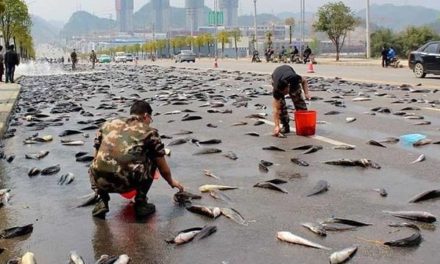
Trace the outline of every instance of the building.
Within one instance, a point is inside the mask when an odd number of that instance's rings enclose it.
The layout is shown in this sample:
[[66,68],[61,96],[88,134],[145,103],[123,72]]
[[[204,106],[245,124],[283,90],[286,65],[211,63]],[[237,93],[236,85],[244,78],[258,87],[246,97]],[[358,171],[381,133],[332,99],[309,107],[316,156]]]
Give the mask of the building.
[[220,0],[219,3],[219,9],[223,12],[224,24],[225,27],[237,27],[238,25],[238,0]]
[[207,16],[204,11],[204,0],[185,0],[186,20],[186,29],[190,31],[197,31],[199,27],[204,26],[207,19],[205,16]]
[[153,11],[154,9],[154,15],[153,19],[154,27],[156,32],[165,32],[169,31],[170,23],[170,1],[168,0],[151,0]]
[[134,4],[134,0],[116,0],[115,5],[116,3],[116,14],[119,32],[132,32],[133,30],[133,16]]

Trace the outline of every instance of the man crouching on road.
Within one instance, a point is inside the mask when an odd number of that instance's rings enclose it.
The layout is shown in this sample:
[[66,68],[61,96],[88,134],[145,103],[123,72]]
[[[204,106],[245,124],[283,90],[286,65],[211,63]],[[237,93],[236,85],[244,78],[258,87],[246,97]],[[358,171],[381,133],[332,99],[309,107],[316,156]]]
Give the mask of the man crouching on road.
[[96,137],[94,146],[96,150],[94,159],[90,169],[90,177],[92,188],[99,196],[99,201],[96,205],[93,211],[93,216],[104,219],[109,210],[108,204],[110,199],[109,193],[124,193],[136,188],[137,193],[135,199],[135,212],[137,217],[145,217],[155,212],[155,205],[147,202],[147,194],[153,182],[153,178],[154,172],[158,169],[162,176],[172,188],[178,188],[181,192],[184,188],[178,181],[172,178],[170,169],[165,158],[165,149],[156,129],[149,126],[152,121],[152,109],[149,103],[142,101],[136,101],[132,106],[130,110],[130,117],[126,118],[116,119],[104,123],[98,132]]
[[[296,73],[291,66],[283,65],[275,69],[272,75],[273,97],[273,115],[275,126],[274,131],[274,135],[277,136],[281,133],[290,133],[289,119],[289,115],[286,104],[285,95],[289,94],[296,110],[307,110],[307,105],[302,95],[303,91],[306,99],[310,100],[310,98],[307,80]],[[283,128],[280,128],[280,124],[282,124]]]

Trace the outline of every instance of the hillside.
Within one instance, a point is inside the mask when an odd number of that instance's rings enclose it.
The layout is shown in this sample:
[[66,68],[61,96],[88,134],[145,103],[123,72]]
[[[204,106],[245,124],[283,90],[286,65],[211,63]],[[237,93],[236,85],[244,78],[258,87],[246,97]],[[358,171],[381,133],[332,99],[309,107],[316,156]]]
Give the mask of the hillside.
[[59,35],[61,28],[53,25],[42,18],[37,16],[32,15],[31,18],[32,22],[32,26],[31,33],[35,44],[40,44],[53,42],[58,40],[59,39]]
[[116,21],[105,18],[100,18],[89,13],[84,11],[78,11],[73,14],[67,23],[66,23],[61,32],[61,36],[68,37],[78,35],[82,35],[94,32],[99,32],[110,31],[116,27]]

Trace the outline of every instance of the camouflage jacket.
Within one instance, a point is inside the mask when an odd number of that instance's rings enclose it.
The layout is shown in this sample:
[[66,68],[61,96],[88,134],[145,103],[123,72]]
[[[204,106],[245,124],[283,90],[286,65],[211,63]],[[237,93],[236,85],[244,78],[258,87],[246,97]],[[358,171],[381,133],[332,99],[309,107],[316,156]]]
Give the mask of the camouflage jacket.
[[155,159],[159,157],[163,157],[165,154],[164,146],[156,129],[152,128],[141,120],[136,115],[131,117],[122,119],[116,119],[105,122],[97,133],[94,146],[97,152],[92,164],[91,169],[97,177],[102,174],[125,178],[129,181],[129,185],[135,184],[140,178],[151,177],[156,169]]

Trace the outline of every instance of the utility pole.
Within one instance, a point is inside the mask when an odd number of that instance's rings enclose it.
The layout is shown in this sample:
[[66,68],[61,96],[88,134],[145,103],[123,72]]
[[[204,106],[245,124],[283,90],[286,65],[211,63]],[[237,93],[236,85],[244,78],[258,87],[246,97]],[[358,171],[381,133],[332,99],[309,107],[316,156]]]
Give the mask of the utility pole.
[[218,0],[214,0],[214,11],[215,17],[214,21],[215,25],[215,40],[216,38],[215,45],[215,57],[217,60],[218,56],[218,41],[217,37],[218,33],[218,19],[217,8],[217,4]]
[[371,55],[370,52],[371,52],[370,41],[370,0],[367,0],[366,3],[367,4],[366,11],[366,58],[369,59]]
[[300,30],[301,34],[300,51],[300,55],[302,58],[303,54],[303,50],[305,39],[304,41],[305,19],[305,0],[300,0]]
[[195,10],[191,8],[191,9],[188,10],[189,14],[190,13],[189,15],[191,19],[190,25],[191,43],[191,51],[193,51],[194,50],[193,45],[194,25],[195,24],[194,21]]
[[258,50],[258,37],[257,33],[258,35],[257,28],[257,8],[256,4],[257,0],[253,0],[254,4],[254,27],[255,41],[254,46],[255,44],[255,50],[259,51]]

